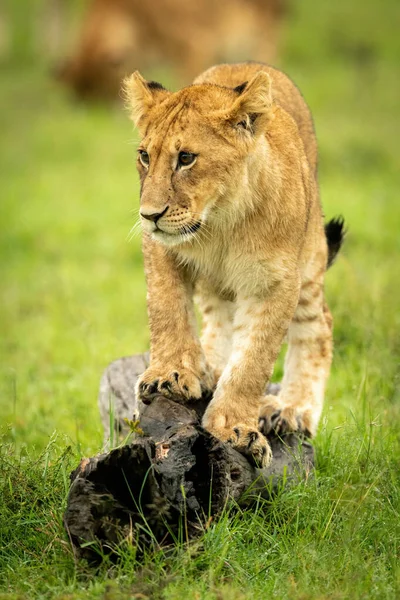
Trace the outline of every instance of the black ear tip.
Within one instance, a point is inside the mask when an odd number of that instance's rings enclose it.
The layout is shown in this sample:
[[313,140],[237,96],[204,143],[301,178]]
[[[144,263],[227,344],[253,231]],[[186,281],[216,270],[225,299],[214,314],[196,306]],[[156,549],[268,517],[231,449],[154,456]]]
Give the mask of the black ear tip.
[[235,87],[234,90],[236,92],[240,95],[245,89],[247,85],[248,82],[246,81],[241,84]]
[[155,81],[150,81],[146,83],[147,87],[151,90],[166,90],[163,85]]

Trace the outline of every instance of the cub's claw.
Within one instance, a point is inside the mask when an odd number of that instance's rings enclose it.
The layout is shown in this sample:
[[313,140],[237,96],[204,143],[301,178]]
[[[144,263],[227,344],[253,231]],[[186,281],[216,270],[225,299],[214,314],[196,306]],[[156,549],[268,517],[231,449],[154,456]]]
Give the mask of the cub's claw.
[[256,466],[262,468],[268,466],[272,459],[272,452],[267,440],[263,434],[245,425],[239,425],[233,428],[233,432],[227,441],[236,450],[246,456],[249,461]]
[[160,394],[166,397],[184,401],[199,399],[202,395],[203,389],[200,379],[196,374],[188,369],[172,370],[149,367],[138,380],[136,387],[136,396],[145,404],[150,404],[155,396],[155,395]]
[[296,432],[302,434],[306,437],[312,437],[310,421],[309,411],[304,411],[292,406],[288,406],[279,408],[271,406],[266,406],[260,411],[259,422],[259,431],[266,436],[272,433],[279,435]]

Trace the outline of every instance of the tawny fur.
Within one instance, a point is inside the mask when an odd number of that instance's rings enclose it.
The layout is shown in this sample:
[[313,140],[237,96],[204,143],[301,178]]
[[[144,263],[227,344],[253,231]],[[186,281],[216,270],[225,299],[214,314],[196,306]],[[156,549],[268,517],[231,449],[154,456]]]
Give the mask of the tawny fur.
[[[204,389],[216,387],[202,423],[208,430],[264,466],[272,455],[263,433],[273,428],[279,432],[300,430],[314,436],[319,421],[332,352],[332,320],[324,298],[324,282],[328,253],[316,178],[317,146],[310,112],[299,91],[286,75],[261,63],[215,66],[196,79],[195,84],[174,93],[146,83],[137,72],[125,83],[133,118],[141,135],[138,163],[141,183],[141,211],[151,339],[151,364],[138,383],[137,394],[147,403],[155,392],[198,398]],[[289,344],[280,396],[266,398],[264,393],[285,335]],[[197,336],[192,297],[196,296],[203,316],[201,344]],[[191,165],[179,166],[180,151],[195,154]],[[154,222],[153,215],[163,215]]]

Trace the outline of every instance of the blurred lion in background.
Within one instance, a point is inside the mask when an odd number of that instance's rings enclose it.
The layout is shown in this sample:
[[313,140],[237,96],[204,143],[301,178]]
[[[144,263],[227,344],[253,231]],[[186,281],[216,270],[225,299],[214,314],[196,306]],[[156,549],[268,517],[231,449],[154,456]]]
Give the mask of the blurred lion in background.
[[211,64],[221,61],[237,61],[249,59],[273,62],[276,56],[281,23],[286,0],[203,0],[192,2],[181,0],[160,0],[149,2],[138,0],[92,0],[88,8],[77,47],[70,58],[58,70],[59,78],[72,88],[78,96],[83,98],[100,97],[111,99],[118,97],[122,79],[136,69],[146,70],[164,65],[173,67],[179,79],[187,83]]

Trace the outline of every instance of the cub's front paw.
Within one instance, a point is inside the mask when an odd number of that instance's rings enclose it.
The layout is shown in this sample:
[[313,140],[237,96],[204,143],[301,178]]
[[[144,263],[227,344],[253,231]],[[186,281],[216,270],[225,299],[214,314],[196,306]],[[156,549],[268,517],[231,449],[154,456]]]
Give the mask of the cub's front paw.
[[228,426],[228,420],[221,415],[210,415],[207,410],[203,419],[203,424],[204,428],[217,438],[229,444],[236,450],[247,457],[250,462],[256,466],[262,468],[268,466],[272,459],[272,453],[267,438],[254,427],[241,423],[234,424],[232,427]]
[[303,409],[294,405],[286,405],[279,402],[279,399],[272,397],[269,403],[267,397],[260,410],[259,417],[259,431],[266,435],[273,433],[277,435],[282,435],[295,432],[300,433],[307,437],[312,437],[314,428],[311,417],[311,411],[308,409]]
[[176,368],[162,368],[150,366],[139,378],[136,385],[136,397],[140,399],[144,404],[150,404],[156,394],[160,394],[168,398],[175,398],[184,401],[199,399],[202,395],[203,390],[200,378],[201,377],[189,369],[180,367]]
[[267,440],[262,433],[245,425],[239,424],[233,428],[230,436],[227,441],[236,450],[247,457],[248,460],[258,467],[263,468],[269,465],[272,459],[272,454],[271,449]]

